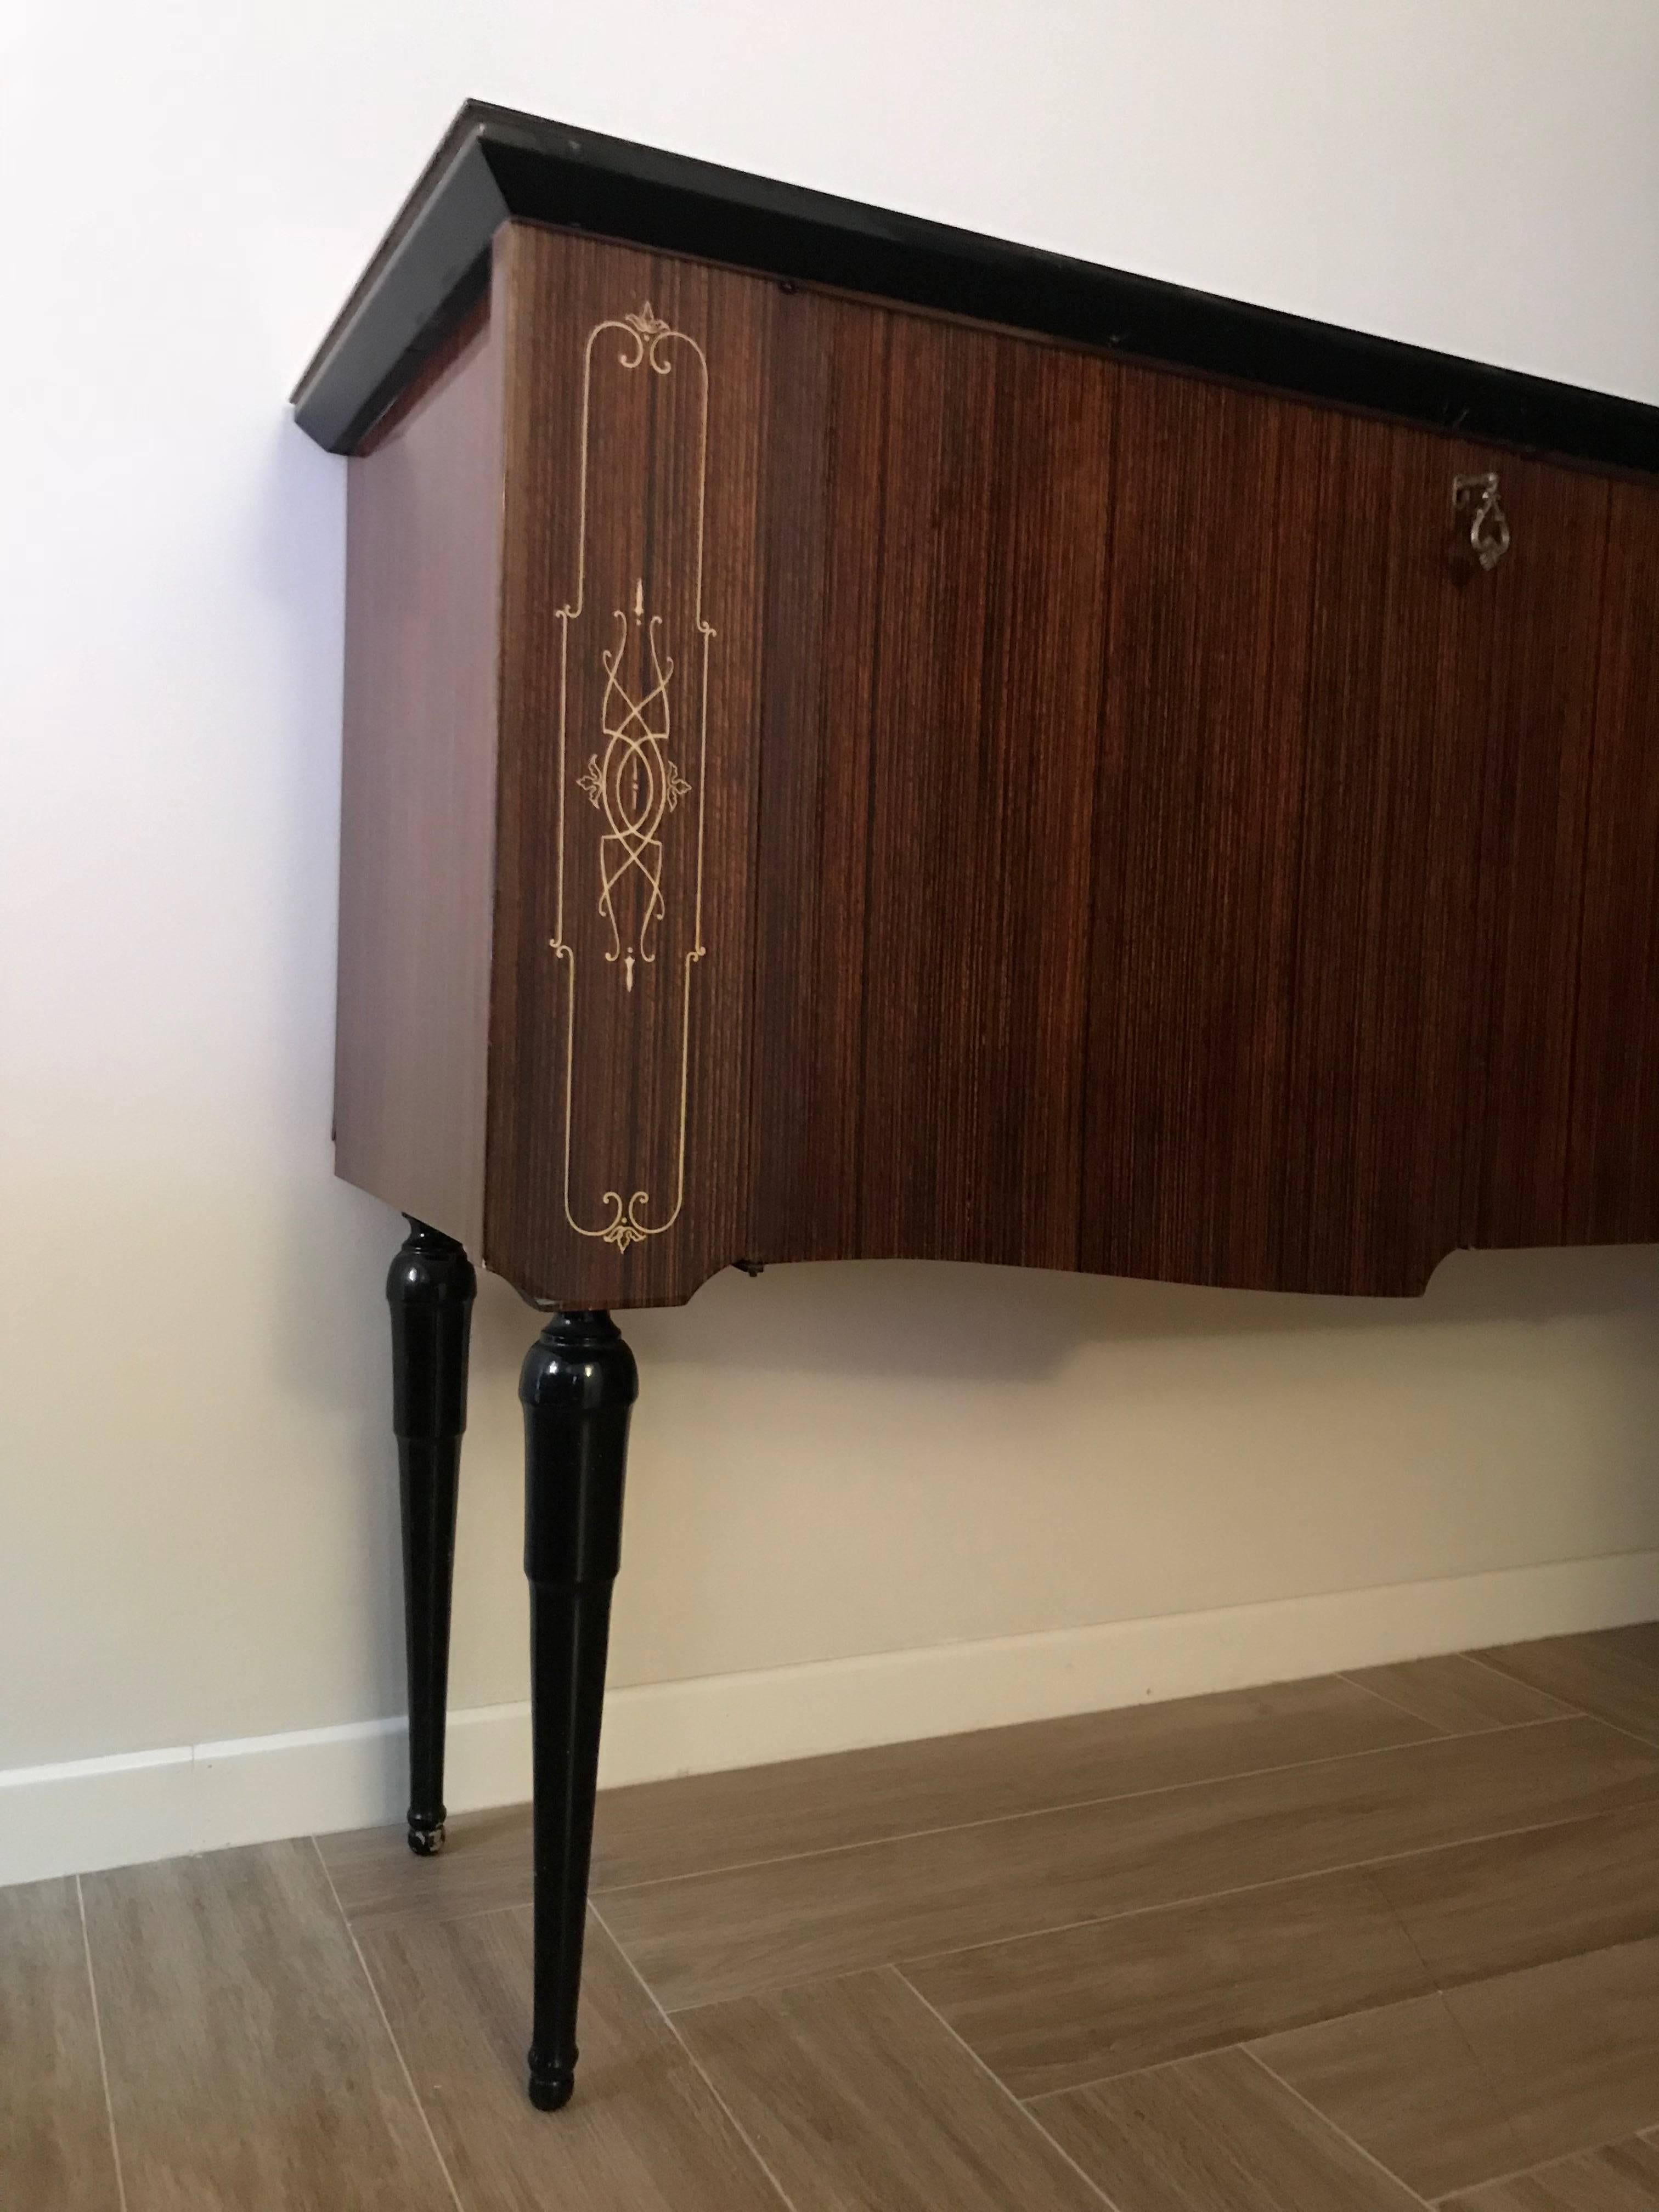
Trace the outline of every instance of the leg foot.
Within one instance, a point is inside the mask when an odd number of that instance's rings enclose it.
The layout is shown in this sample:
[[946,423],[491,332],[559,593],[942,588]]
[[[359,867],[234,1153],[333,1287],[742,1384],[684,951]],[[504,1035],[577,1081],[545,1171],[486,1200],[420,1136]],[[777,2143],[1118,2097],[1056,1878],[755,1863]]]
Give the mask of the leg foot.
[[538,2109],[545,2112],[558,2111],[569,2102],[574,2093],[575,2051],[572,2050],[570,2066],[561,2069],[539,2069],[534,2051],[531,2052],[528,2091],[530,2100]]
[[637,1392],[635,1362],[607,1313],[586,1311],[555,1316],[526,1358],[520,1384],[526,1435],[526,1568],[531,1584],[532,1725],[534,1770],[534,2020],[530,2056],[530,2096],[541,2110],[556,2110],[571,2098],[577,2055],[575,2037],[612,1583],[617,1571],[629,1413]]
[[444,1839],[443,1772],[451,1603],[460,1438],[465,1429],[470,1319],[477,1279],[461,1245],[410,1217],[410,1234],[393,1262],[386,1281],[392,1338],[393,1422],[398,1449],[403,1542],[410,1776],[409,1847],[420,1856],[435,1856]]

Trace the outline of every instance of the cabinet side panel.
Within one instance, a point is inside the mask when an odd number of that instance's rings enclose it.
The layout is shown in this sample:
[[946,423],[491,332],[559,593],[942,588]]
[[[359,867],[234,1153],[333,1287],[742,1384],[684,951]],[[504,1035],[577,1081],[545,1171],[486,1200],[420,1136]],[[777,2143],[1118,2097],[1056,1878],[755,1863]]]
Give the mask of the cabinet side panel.
[[1574,1241],[1613,1242],[1659,1240],[1659,487],[1613,486],[1600,642],[1567,1207],[1567,1231]]
[[617,1307],[684,1301],[714,1271],[744,1255],[759,640],[757,545],[764,368],[775,288],[765,281],[520,223],[501,236],[496,298],[505,301],[507,353],[501,782],[485,1259],[526,1295],[570,1306]]
[[461,334],[413,401],[349,468],[338,1019],[336,1081],[336,1170],[344,1179],[477,1248],[482,1227],[495,797],[495,693],[501,504],[499,362],[491,325],[483,319]]

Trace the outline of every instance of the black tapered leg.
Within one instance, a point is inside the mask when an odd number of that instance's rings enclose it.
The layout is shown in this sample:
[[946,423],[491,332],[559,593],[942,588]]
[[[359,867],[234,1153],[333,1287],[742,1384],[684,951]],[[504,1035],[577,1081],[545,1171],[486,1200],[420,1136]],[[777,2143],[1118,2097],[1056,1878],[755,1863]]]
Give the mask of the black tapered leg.
[[465,1427],[471,1314],[477,1285],[474,1271],[460,1243],[409,1216],[410,1232],[391,1267],[386,1284],[392,1324],[394,1430],[398,1449],[404,1565],[410,1781],[407,1840],[417,1854],[433,1856],[442,1848],[446,1816],[443,1786],[447,1674],[459,1449]]
[[529,2057],[529,2094],[541,2110],[556,2110],[571,2098],[577,2057],[575,2034],[612,1584],[618,1568],[629,1421],[638,1384],[634,1358],[607,1312],[587,1310],[555,1316],[526,1355],[520,1382],[526,1438],[526,1569],[531,1585],[534,1813],[534,2020]]

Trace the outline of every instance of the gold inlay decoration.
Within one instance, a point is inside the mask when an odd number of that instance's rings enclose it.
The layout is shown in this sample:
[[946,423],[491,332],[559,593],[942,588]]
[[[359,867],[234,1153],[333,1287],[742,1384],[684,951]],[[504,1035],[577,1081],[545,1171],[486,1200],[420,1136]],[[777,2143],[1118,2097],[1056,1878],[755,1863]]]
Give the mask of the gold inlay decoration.
[[[664,850],[659,834],[664,819],[692,787],[666,753],[672,731],[669,688],[675,664],[659,650],[660,616],[646,617],[642,580],[635,585],[632,628],[623,609],[614,611],[617,641],[600,656],[608,678],[600,717],[606,745],[603,757],[592,753],[577,786],[606,819],[607,828],[600,841],[602,882],[598,908],[611,928],[612,947],[605,955],[608,963],[623,962],[625,988],[632,990],[635,962],[654,963],[650,941],[653,925],[666,911],[661,887]],[[624,945],[612,895],[619,884],[635,872],[644,881],[645,900],[635,944]],[[643,631],[651,679],[640,700],[631,698],[620,676],[631,637]]]
[[[707,358],[696,341],[655,315],[648,300],[641,309],[595,325],[583,349],[577,583],[574,599],[556,611],[561,632],[556,932],[549,945],[568,970],[562,1182],[566,1219],[575,1232],[614,1244],[620,1252],[674,1225],[684,1203],[692,976],[706,953],[702,928],[709,647],[715,634],[702,611],[703,535],[706,504],[708,377]],[[616,362],[623,373],[672,374],[681,348],[698,381],[697,508],[693,607],[700,662],[693,704],[697,720],[696,779],[689,778],[670,756],[675,662],[664,640],[662,616],[647,613],[643,578],[635,585],[631,613],[614,609],[612,642],[599,651],[605,681],[599,717],[604,749],[590,750],[584,772],[572,780],[567,769],[568,676],[574,630],[585,614],[591,403],[596,346],[609,331],[623,333]],[[651,1194],[643,1187],[623,1194],[623,1182],[602,1194],[610,1217],[594,1225],[575,1218],[570,1182],[578,961],[564,932],[567,792],[572,782],[604,820],[599,838],[600,889],[597,905],[611,933],[605,959],[630,997],[639,969],[656,964],[658,928],[667,911],[663,884],[665,821],[696,791],[696,853],[691,949],[684,956],[680,985],[678,1118],[673,1201],[660,1222],[650,1222]],[[643,672],[635,698],[623,678],[632,644]],[[625,931],[618,902],[624,890],[634,891],[638,922]]]

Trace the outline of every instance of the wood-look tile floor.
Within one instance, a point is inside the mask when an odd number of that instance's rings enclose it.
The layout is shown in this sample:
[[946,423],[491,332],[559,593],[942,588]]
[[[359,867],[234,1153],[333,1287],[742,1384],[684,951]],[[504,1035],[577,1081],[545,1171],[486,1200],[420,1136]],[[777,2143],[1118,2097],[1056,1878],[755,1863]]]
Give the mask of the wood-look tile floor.
[[35,2212],[1659,2212],[1659,1624],[606,1794],[600,1804],[576,2102],[561,2116],[534,2113],[522,2094],[531,1974],[528,1821],[523,1808],[456,1819],[444,1858],[416,1862],[392,1830],[264,1846],[0,1892],[0,2207]]

